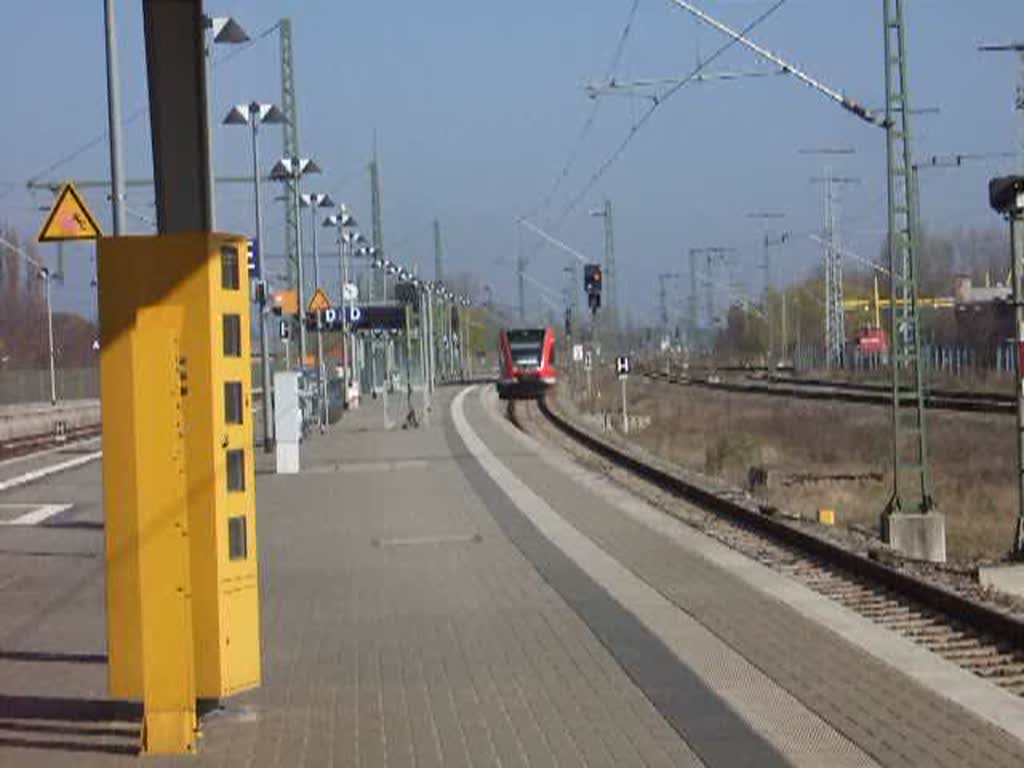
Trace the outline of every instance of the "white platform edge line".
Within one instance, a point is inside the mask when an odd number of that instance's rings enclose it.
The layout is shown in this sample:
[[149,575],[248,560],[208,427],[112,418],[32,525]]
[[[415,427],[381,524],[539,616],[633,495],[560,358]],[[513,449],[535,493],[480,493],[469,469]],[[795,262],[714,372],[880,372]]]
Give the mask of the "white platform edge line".
[[43,504],[39,506],[31,511],[11,520],[4,521],[0,521],[0,525],[11,526],[34,526],[56,515],[66,511],[72,508],[74,504],[68,503],[62,504]]
[[[464,411],[464,399],[477,387],[468,387],[452,400],[451,413],[456,430],[477,462],[512,502],[554,546],[560,550],[592,580],[661,641],[684,663],[679,624],[683,621],[718,644],[752,675],[762,679],[784,705],[777,709],[747,700],[738,690],[728,688],[714,691],[738,716],[796,766],[821,766],[826,758],[830,766],[878,764],[857,745],[719,639],[692,617],[639,577],[560,515],[493,454],[469,424]],[[786,742],[786,734],[815,731],[828,737],[815,742],[814,748],[793,750]]]
[[933,693],[957,704],[1024,742],[1024,700],[943,658],[893,631],[871,621],[790,578],[749,558],[627,492],[612,482],[574,462],[569,467],[557,451],[542,444],[514,427],[490,408],[484,409],[511,435],[542,457],[549,465],[570,477],[583,478],[607,500],[638,521],[712,563],[729,571],[756,590],[792,608],[805,617],[830,629],[845,640],[909,677]]
[[21,463],[66,450],[70,448],[79,447],[98,442],[101,438],[97,436],[77,440],[73,440],[66,442],[61,445],[6,459],[0,461],[0,467],[9,466],[14,464]]
[[76,458],[38,469],[4,481],[0,481],[0,492],[16,488],[60,472],[75,468],[95,460],[102,456],[102,451],[97,451]]

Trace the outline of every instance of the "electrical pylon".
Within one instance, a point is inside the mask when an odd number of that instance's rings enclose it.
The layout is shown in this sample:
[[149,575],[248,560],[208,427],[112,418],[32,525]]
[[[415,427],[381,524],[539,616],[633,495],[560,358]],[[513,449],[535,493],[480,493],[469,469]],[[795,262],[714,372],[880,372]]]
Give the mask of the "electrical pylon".
[[690,298],[687,309],[688,321],[688,343],[691,348],[696,348],[698,333],[698,290],[697,267],[697,252],[694,248],[689,251],[689,268]]
[[884,0],[885,66],[888,208],[890,296],[901,299],[890,313],[892,400],[891,412],[893,473],[892,494],[885,513],[928,512],[935,506],[930,491],[927,455],[924,386],[920,352],[917,273],[918,228],[912,155],[906,31],[903,0]]
[[[382,200],[377,150],[375,137],[373,156],[369,165],[371,188],[371,216],[373,245],[377,250],[377,258],[382,259],[386,258],[384,250],[382,224]],[[383,270],[378,270],[380,275],[381,301],[387,301],[387,272]],[[371,277],[371,300],[376,292],[374,287],[376,280]]]
[[602,208],[591,211],[591,215],[603,219],[604,237],[604,262],[603,269],[604,275],[605,315],[608,325],[615,335],[619,329],[618,304],[618,276],[616,267],[612,202],[606,198]]
[[660,320],[663,333],[670,334],[670,321],[668,305],[667,281],[674,279],[682,278],[680,273],[662,273],[657,276],[659,284],[659,302]]
[[[283,147],[282,157],[290,158],[299,157],[296,93],[295,86],[292,29],[290,18],[282,18],[278,23],[280,49],[281,108],[286,118],[282,127]],[[294,185],[298,183],[296,179],[288,178],[285,182],[284,202],[285,216],[285,248],[288,286],[295,286],[295,270],[299,259],[296,220],[298,213],[290,203],[295,197]],[[259,248],[265,249],[264,243],[260,243]]]
[[434,280],[438,282],[443,282],[444,278],[443,265],[443,251],[440,222],[436,219],[433,222],[434,248]]
[[831,167],[826,166],[824,176],[814,181],[820,181],[825,185],[823,243],[825,267],[826,304],[825,323],[825,349],[827,366],[842,368],[845,361],[846,331],[845,326],[844,289],[842,259],[843,249],[840,241],[839,224],[839,198],[837,187],[844,184],[854,184],[860,180],[854,178],[834,176]]

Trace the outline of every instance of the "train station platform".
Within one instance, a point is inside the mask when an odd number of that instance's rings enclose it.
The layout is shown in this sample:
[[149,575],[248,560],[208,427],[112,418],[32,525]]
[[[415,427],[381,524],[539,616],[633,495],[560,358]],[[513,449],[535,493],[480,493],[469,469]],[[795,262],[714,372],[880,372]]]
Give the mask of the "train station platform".
[[[280,477],[261,464],[257,481],[264,676],[261,688],[226,701],[204,719],[200,754],[186,759],[146,758],[146,765],[287,766],[777,766],[1024,766],[1024,710],[1020,699],[970,683],[943,661],[922,659],[898,644],[853,642],[852,634],[876,632],[839,608],[824,610],[798,587],[668,517],[503,421],[491,387],[439,389],[429,427],[386,429],[380,401],[366,400],[327,433],[304,443],[301,474]],[[106,699],[100,465],[94,461],[0,493],[0,523],[39,505],[72,505],[35,524],[0,528],[0,766],[128,764],[137,761],[138,707]],[[389,423],[400,423],[401,403],[393,400]]]

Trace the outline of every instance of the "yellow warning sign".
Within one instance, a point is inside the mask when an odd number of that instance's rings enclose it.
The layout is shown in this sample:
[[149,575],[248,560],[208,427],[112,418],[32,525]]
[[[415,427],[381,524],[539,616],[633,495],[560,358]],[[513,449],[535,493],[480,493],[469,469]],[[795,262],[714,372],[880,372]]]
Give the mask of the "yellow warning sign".
[[72,240],[91,240],[102,236],[102,231],[80,195],[73,185],[69,183],[62,188],[37,238],[37,242],[48,242]]
[[318,288],[311,299],[308,305],[307,311],[313,313],[323,312],[331,308],[331,304],[326,294],[322,289]]

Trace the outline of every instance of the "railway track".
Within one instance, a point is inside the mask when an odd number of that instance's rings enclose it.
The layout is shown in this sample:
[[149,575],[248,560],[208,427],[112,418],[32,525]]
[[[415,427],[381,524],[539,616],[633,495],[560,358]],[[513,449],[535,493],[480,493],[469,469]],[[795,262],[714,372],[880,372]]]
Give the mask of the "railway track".
[[0,460],[14,458],[39,451],[62,446],[101,435],[101,427],[98,423],[75,428],[70,428],[60,431],[50,431],[0,440]]
[[767,566],[785,574],[876,623],[895,632],[1017,696],[1024,696],[1024,619],[894,565],[890,565],[840,545],[806,526],[764,514],[745,494],[699,484],[666,467],[662,467],[577,426],[542,402],[537,404],[521,402],[509,412],[512,419],[522,430],[541,434],[588,464],[596,461],[607,474],[659,508]]
[[[698,377],[681,376],[645,368],[640,374],[650,380],[689,386],[696,386],[728,392],[786,397],[800,399],[836,401],[889,406],[892,401],[891,391],[885,385],[847,382],[835,382],[819,379],[801,379],[774,376],[740,381],[723,379],[714,376]],[[962,412],[1012,414],[1016,413],[1016,402],[1012,396],[988,392],[964,392],[948,390],[936,390],[926,393],[926,407],[930,409]]]

